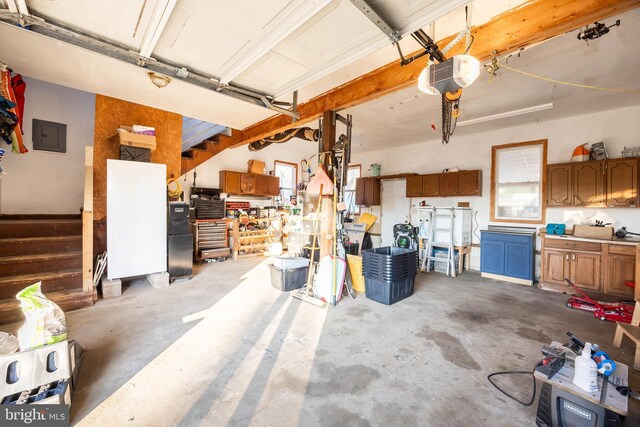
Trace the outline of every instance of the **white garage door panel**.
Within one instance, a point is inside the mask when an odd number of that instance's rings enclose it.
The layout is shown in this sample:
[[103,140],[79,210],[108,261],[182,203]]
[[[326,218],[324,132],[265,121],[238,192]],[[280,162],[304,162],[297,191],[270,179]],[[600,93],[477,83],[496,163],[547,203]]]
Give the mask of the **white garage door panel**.
[[308,27],[298,35],[294,34],[292,40],[302,45],[306,49],[310,49],[321,56],[315,60],[321,62],[337,56],[378,34],[379,30],[365,17],[356,9],[349,4],[342,3]]
[[236,52],[249,42],[249,38],[221,23],[213,21],[206,16],[198,13],[188,8],[182,7],[173,11],[171,19],[172,24],[181,24],[168,26],[163,33],[154,51],[154,56],[184,65],[188,68],[210,74],[217,75],[220,69]]
[[28,0],[27,5],[31,13],[68,26],[117,42],[133,49],[138,49],[145,31],[157,0],[155,0],[137,0],[84,1],[56,0]]
[[167,271],[166,206],[166,166],[161,164],[113,160],[107,160],[107,231],[108,279],[129,277]]
[[273,115],[271,111],[216,92],[204,89],[176,79],[168,86],[160,90],[150,82],[145,70],[137,66],[114,60],[108,57],[79,48],[73,47],[22,29],[0,23],[0,40],[11,40],[13,43],[0,43],[0,58],[24,75],[38,79],[88,92],[97,93],[174,112],[191,117],[240,129]]
[[290,58],[296,62],[312,68],[319,66],[331,59],[339,56],[350,49],[380,34],[379,30],[360,12],[347,0],[332,3],[293,33],[272,50],[283,56]]
[[241,74],[238,78],[234,79],[235,83],[267,92],[271,93],[273,89],[278,87],[284,83],[293,80],[301,76],[310,71],[310,69],[299,64],[274,52],[270,52],[248,70]]

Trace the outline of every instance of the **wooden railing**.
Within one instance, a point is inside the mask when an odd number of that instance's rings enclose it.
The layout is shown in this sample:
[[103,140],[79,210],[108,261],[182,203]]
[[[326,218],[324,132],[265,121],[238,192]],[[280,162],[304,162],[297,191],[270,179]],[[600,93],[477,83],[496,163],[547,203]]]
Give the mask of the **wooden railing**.
[[83,292],[93,292],[93,146],[87,146],[85,152],[84,198],[82,214],[82,274]]

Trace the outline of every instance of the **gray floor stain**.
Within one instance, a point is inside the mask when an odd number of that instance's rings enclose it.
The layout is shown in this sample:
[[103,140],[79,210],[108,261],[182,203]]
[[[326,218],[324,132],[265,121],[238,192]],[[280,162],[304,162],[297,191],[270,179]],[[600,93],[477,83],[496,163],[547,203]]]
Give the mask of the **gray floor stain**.
[[355,317],[361,319],[363,318],[365,314],[372,312],[369,308],[361,306],[350,306],[344,311],[347,315]]
[[502,293],[504,294],[499,294],[493,297],[490,301],[494,303],[499,306],[506,305],[511,305],[517,303],[518,301],[516,298],[511,295]]
[[321,363],[319,366],[319,375],[322,380],[309,383],[307,394],[313,396],[327,396],[338,393],[357,394],[363,393],[374,380],[380,378],[380,373],[376,370],[361,364],[358,365],[336,366],[330,363]]
[[439,331],[432,329],[429,325],[424,325],[421,331],[415,335],[427,341],[433,342],[439,347],[443,357],[457,366],[466,369],[480,370],[481,368],[476,361],[475,361],[459,339],[445,331]]
[[333,404],[327,403],[315,410],[319,424],[325,427],[340,427],[344,426],[363,427],[368,427],[371,425],[369,421],[364,418],[360,415],[356,413]]
[[429,425],[429,423],[425,423],[424,419],[420,420],[405,406],[392,402],[381,402],[374,407],[373,412],[373,418],[378,426],[410,426]]
[[283,371],[277,375],[271,383],[270,388],[283,390],[282,389],[290,390],[295,392],[304,393],[306,389],[307,385],[306,381],[299,378],[286,371]]
[[[454,311],[447,313],[447,316],[453,319],[456,319],[460,321],[465,324],[469,323],[473,325],[478,324],[484,325],[490,323],[491,319],[488,315],[478,312],[469,310],[459,309],[454,310]],[[496,318],[493,315],[492,318]]]
[[531,340],[543,343],[548,343],[552,341],[550,337],[543,333],[542,330],[526,327],[521,327],[517,329],[517,333],[520,337]]
[[328,350],[324,349],[317,349],[315,353],[316,356],[318,357],[322,357],[327,355],[331,353]]

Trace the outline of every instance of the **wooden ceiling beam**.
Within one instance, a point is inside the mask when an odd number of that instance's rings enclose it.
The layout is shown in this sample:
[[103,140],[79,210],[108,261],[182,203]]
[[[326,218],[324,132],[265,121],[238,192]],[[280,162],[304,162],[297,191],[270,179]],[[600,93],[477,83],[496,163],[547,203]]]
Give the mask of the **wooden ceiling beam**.
[[[554,37],[640,6],[640,0],[532,0],[516,8],[495,17],[485,24],[472,28],[474,42],[469,53],[482,61],[490,59],[494,50],[503,55]],[[282,115],[273,116],[244,129],[242,141],[232,146],[235,148],[320,118],[325,111],[345,109],[416,84],[419,74],[426,65],[428,59],[425,57],[401,67],[399,59],[393,62],[337,87],[298,106],[299,118],[294,124],[290,117]],[[450,57],[463,52],[464,43],[460,42],[446,54]],[[442,48],[456,36],[452,35],[436,43]]]

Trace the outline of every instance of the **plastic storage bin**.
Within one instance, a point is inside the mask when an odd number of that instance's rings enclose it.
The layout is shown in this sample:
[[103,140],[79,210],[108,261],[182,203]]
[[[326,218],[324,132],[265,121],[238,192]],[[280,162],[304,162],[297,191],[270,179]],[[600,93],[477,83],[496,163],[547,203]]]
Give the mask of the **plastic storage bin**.
[[271,285],[275,288],[285,292],[301,288],[306,283],[308,272],[308,266],[289,269],[282,269],[270,264]]
[[362,251],[363,263],[363,275],[367,278],[383,281],[392,282],[409,277],[415,277],[418,269],[418,251],[411,249],[393,247],[382,247]]
[[278,256],[273,258],[273,265],[278,268],[283,269],[293,269],[303,267],[308,267],[310,260],[307,258],[298,257],[282,256]]
[[394,281],[382,281],[365,277],[365,294],[367,298],[387,305],[391,305],[412,295],[415,281],[415,274],[411,277],[408,277]]
[[[430,261],[431,267],[435,272],[447,274],[447,263],[444,262]],[[433,252],[433,256],[438,258],[447,259],[448,255],[448,250],[440,248],[434,248]],[[458,250],[454,250],[454,265],[457,270],[459,263],[459,254]]]

